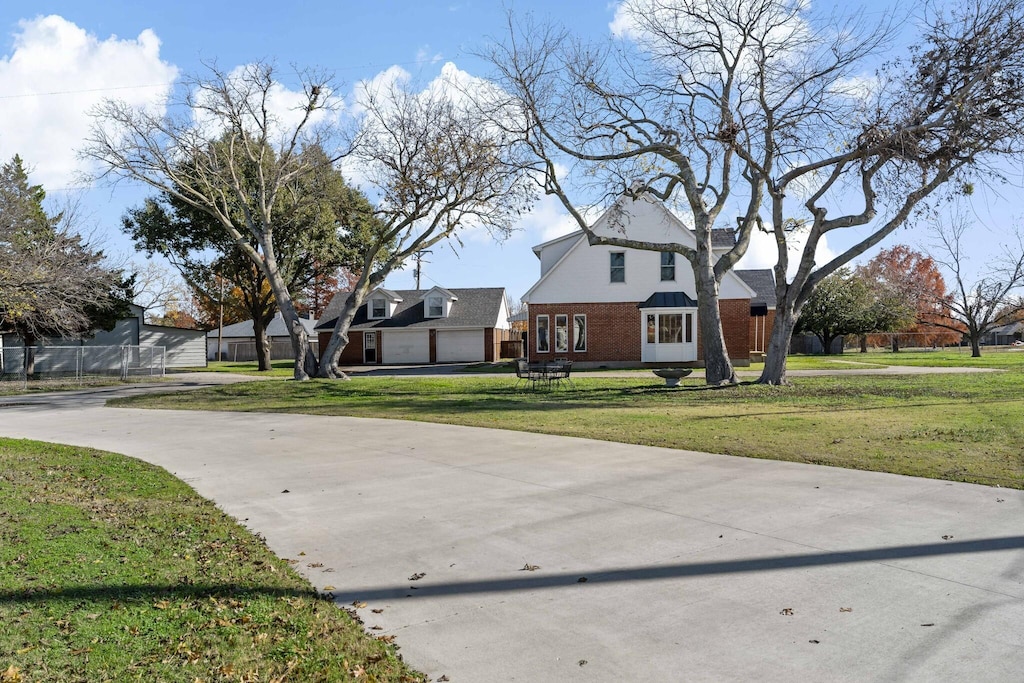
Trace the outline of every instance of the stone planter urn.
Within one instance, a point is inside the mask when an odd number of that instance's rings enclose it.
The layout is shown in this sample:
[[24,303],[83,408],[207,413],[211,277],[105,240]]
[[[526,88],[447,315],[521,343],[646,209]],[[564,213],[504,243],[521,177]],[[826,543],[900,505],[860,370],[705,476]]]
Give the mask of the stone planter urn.
[[678,386],[680,379],[686,377],[692,373],[692,368],[660,368],[652,370],[655,375],[664,379],[667,387],[673,387]]

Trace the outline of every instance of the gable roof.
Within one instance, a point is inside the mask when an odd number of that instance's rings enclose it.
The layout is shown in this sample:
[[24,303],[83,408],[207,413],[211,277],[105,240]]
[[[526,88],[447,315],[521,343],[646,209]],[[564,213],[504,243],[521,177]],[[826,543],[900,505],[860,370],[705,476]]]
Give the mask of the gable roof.
[[757,269],[743,270],[735,269],[733,272],[756,293],[751,299],[751,304],[763,304],[770,308],[775,308],[777,304],[774,274],[772,269]]
[[[228,325],[223,328],[223,338],[250,338],[255,336],[253,320],[250,320]],[[288,337],[289,333],[284,323],[282,314],[278,311],[267,327],[267,337]],[[312,334],[318,321],[314,319],[307,319],[300,316],[300,320],[308,334]],[[214,328],[207,333],[207,337],[218,338],[218,328]]]
[[[452,288],[447,290],[458,300],[452,305],[449,315],[443,318],[429,318],[425,316],[423,296],[431,290],[395,290],[396,294],[402,298],[391,317],[386,319],[368,319],[365,304],[360,306],[349,329],[419,329],[442,328],[493,328],[502,321],[498,320],[505,298],[505,289],[501,287],[491,288]],[[351,292],[340,292],[333,297],[316,328],[319,332],[332,330],[343,305],[351,297]]]

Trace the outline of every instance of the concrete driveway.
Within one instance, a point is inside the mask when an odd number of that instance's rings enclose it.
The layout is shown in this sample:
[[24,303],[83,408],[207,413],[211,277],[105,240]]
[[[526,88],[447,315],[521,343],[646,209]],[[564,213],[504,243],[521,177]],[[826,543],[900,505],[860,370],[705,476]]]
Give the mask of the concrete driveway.
[[257,532],[320,588],[331,585],[339,603],[367,603],[358,610],[373,634],[394,634],[408,662],[436,678],[446,674],[453,681],[1020,681],[1024,670],[1024,492],[907,477],[521,433],[396,421],[310,416],[156,411],[103,408],[97,400],[66,398],[0,406],[0,434],[92,446],[127,454],[165,467]]

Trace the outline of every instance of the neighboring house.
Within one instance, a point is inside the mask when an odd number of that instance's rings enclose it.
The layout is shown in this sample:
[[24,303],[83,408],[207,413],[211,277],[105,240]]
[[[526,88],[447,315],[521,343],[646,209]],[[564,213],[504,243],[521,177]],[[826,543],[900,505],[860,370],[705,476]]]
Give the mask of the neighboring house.
[[[700,365],[703,359],[703,346],[697,319],[697,295],[692,268],[684,258],[675,253],[629,249],[607,245],[591,245],[582,230],[545,242],[533,249],[540,262],[540,278],[523,298],[530,313],[529,358],[533,360],[567,358],[585,366],[624,366],[642,363]],[[720,308],[726,345],[731,358],[738,365],[749,364],[752,351],[763,351],[771,332],[775,310],[775,283],[771,270],[726,272],[720,287]],[[592,227],[598,235],[661,243],[678,243],[696,247],[695,235],[660,202],[622,197]],[[730,230],[713,230],[713,251],[719,255],[734,246],[734,233]]]
[[[220,350],[222,359],[229,361],[256,361],[256,344],[253,320],[245,321],[224,326],[222,335],[218,327],[206,333],[207,347],[207,358],[214,361],[217,357],[218,336],[221,340]],[[271,343],[271,359],[290,359],[294,355],[288,330],[283,320],[282,314],[277,312],[267,327],[267,334]],[[318,320],[299,317],[308,335],[314,352],[318,354],[315,330]]]
[[[372,291],[357,312],[349,330],[349,341],[340,358],[340,365],[373,364],[417,364],[494,361],[500,357],[500,342],[512,338],[508,322],[508,308],[504,288],[444,288],[439,286],[428,290],[389,290],[381,287]],[[339,292],[328,305],[317,328],[321,349],[325,349],[338,316],[350,293]]]
[[983,338],[983,343],[987,345],[1012,345],[1017,341],[1024,339],[1024,322],[1016,322],[991,329]]
[[[145,308],[130,303],[131,316],[118,321],[111,331],[98,330],[91,338],[74,339],[49,338],[37,348],[68,346],[102,347],[151,346],[163,347],[165,351],[165,368],[197,367],[206,365],[205,340],[205,331],[144,323]],[[2,344],[9,347],[22,346],[22,340],[13,334],[5,334]],[[121,363],[119,355],[113,353],[111,362]],[[45,362],[40,361],[40,371],[46,371]]]

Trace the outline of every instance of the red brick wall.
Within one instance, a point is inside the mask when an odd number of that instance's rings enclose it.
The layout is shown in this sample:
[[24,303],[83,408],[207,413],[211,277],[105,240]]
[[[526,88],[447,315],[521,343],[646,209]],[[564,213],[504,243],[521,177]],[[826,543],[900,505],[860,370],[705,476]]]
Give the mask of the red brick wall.
[[[363,346],[362,332],[356,331],[349,331],[349,342],[342,351],[339,361],[339,365],[353,365],[362,364],[363,360]],[[320,332],[318,335],[319,347],[322,360],[331,336],[331,332]]]
[[749,332],[750,318],[750,301],[746,299],[725,299],[719,301],[719,307],[727,350],[731,359],[744,359],[749,360],[750,342]]
[[[621,361],[639,361],[641,356],[640,339],[640,315],[636,302],[617,302],[610,303],[530,305],[530,318],[529,357],[533,360],[552,359],[556,357],[582,362]],[[554,352],[555,314],[564,314],[568,315],[569,335],[569,352]],[[587,318],[587,352],[574,352],[575,343],[573,325],[573,314],[585,314]],[[538,353],[536,347],[536,316],[549,314],[549,353]]]
[[[565,357],[575,361],[586,362],[620,361],[641,362],[641,336],[639,302],[617,302],[613,303],[567,304],[530,304],[529,356],[532,361]],[[749,359],[751,334],[750,301],[746,299],[726,299],[719,302],[726,344],[731,358],[743,360]],[[555,318],[559,314],[567,314],[569,327],[569,352],[554,352]],[[586,352],[574,352],[573,314],[585,314],[587,318],[588,347]],[[549,315],[549,352],[538,353],[536,347],[536,319],[538,315]],[[703,345],[698,324],[698,359],[703,359]]]

